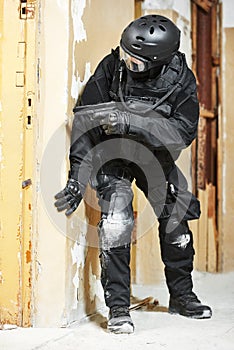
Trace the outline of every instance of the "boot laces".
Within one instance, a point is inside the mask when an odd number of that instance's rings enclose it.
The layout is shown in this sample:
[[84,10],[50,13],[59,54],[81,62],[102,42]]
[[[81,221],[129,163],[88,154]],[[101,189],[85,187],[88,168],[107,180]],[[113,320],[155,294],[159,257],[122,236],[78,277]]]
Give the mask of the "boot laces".
[[112,308],[111,311],[111,315],[114,319],[115,318],[123,316],[129,316],[129,308],[127,307],[114,307],[116,308]]
[[192,292],[192,293],[184,295],[181,296],[180,299],[182,302],[187,303],[193,302],[198,303],[200,303],[200,301],[197,297],[195,293]]

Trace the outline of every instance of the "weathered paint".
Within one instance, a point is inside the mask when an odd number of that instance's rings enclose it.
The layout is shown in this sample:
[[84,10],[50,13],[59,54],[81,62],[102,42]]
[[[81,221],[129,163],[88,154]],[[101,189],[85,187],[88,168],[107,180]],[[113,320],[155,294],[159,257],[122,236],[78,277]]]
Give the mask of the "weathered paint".
[[[31,153],[32,145],[25,143],[25,121],[26,115],[25,102],[27,90],[24,77],[26,66],[26,59],[24,47],[26,32],[26,21],[19,19],[19,1],[14,1],[8,2],[2,1],[0,7],[1,18],[0,23],[1,40],[0,45],[0,93],[1,107],[0,122],[1,128],[0,132],[1,154],[0,180],[1,182],[0,205],[1,220],[0,251],[1,259],[0,263],[2,281],[1,288],[1,304],[0,323],[11,323],[25,326],[30,324],[30,311],[28,307],[30,295],[30,263],[27,263],[25,251],[25,246],[29,251],[28,240],[30,231],[30,217],[28,216],[27,207],[24,207],[25,201],[25,196],[22,190],[22,183],[25,173],[25,157],[24,159],[26,144],[29,148],[28,155]],[[28,228],[24,231],[24,217],[28,220]],[[23,78],[20,83],[18,80],[19,73]],[[29,160],[26,166],[32,166]]]
[[87,38],[87,35],[82,18],[86,5],[86,0],[71,0],[71,13],[73,26],[74,40],[75,42],[79,42],[85,40],[86,42]]
[[[219,267],[221,271],[230,271],[234,269],[234,253],[232,248],[234,244],[233,228],[234,212],[234,205],[233,200],[234,196],[233,173],[234,169],[233,168],[234,161],[233,160],[233,134],[234,130],[233,125],[233,102],[232,104],[234,89],[233,87],[234,71],[233,57],[234,53],[233,45],[234,39],[234,19],[230,14],[229,18],[232,17],[232,21],[226,22],[227,28],[224,28],[223,43],[223,60],[222,64],[223,70],[222,75],[223,79],[222,86],[222,99],[223,103],[222,110],[222,134],[223,132],[222,146],[225,152],[222,152],[222,173],[223,177],[222,181],[223,185],[222,194],[222,229],[220,243],[220,265]],[[233,4],[224,1],[224,9],[227,14],[228,10],[232,14],[231,7]]]
[[[91,302],[93,302],[99,300],[100,305],[103,305],[104,301],[104,297],[103,290],[99,276],[93,273],[92,266],[90,266],[89,269],[89,276],[90,294],[90,298]],[[98,309],[98,307],[96,304],[96,308]]]
[[[80,236],[77,241],[68,235],[75,232],[71,221],[67,222],[68,228],[63,235],[50,219],[39,193],[40,167],[45,149],[57,129],[62,125],[63,131],[57,145],[64,144],[64,159],[69,141],[66,137],[66,127],[72,120],[72,109],[78,94],[102,57],[117,45],[123,27],[132,20],[134,11],[134,1],[128,2],[128,7],[125,0],[117,2],[108,0],[79,2],[80,10],[75,6],[72,16],[72,0],[58,0],[54,3],[43,0],[38,0],[38,7],[37,73],[38,83],[36,94],[38,101],[34,104],[37,117],[34,122],[37,126],[36,134],[37,140],[35,153],[37,165],[36,178],[32,177],[32,186],[36,199],[31,203],[28,197],[31,187],[25,188],[26,194],[22,192],[22,181],[31,177],[23,167],[22,151],[26,133],[22,128],[23,120],[29,132],[30,126],[23,117],[22,104],[22,95],[18,96],[12,86],[15,76],[0,74],[0,98],[2,106],[0,117],[0,154],[1,164],[0,214],[4,213],[0,223],[0,251],[5,263],[0,268],[0,288],[4,287],[3,298],[7,301],[2,309],[5,322],[23,324],[18,317],[23,310],[19,307],[22,302],[21,283],[26,282],[27,292],[33,284],[32,299],[25,303],[25,309],[33,309],[32,324],[36,326],[61,326],[77,320],[92,312],[103,303],[103,295],[100,280],[99,253],[96,245],[84,245],[85,236],[93,233],[99,217],[98,212],[86,205],[82,205],[76,214],[84,221],[80,228]],[[157,235],[157,225],[155,220],[150,232],[139,239],[143,244],[137,246],[137,282],[146,283],[161,282],[163,268],[161,260]],[[149,217],[154,217],[151,208],[147,208],[143,198],[138,192],[133,206],[138,210],[138,235],[144,232]],[[22,204],[24,200],[29,211],[34,213],[33,226],[32,249],[28,238],[24,243],[24,253],[21,255],[22,233],[26,224],[28,234],[31,230],[30,221],[22,220]],[[189,39],[189,24],[186,17],[182,17],[170,9],[169,13],[176,19],[183,30],[186,53],[190,54]],[[232,256],[230,249],[226,249],[230,235],[225,235],[224,247],[226,251],[223,261],[225,269],[230,268],[229,261]],[[11,57],[6,59],[6,50],[2,51],[2,40],[0,46],[0,68],[15,60]],[[12,113],[8,106],[6,97],[3,93],[3,80],[6,91],[11,90],[14,104]],[[16,21],[10,18],[8,24],[12,29],[10,45],[14,42],[18,32],[23,33],[22,26],[17,33],[13,30]],[[28,267],[32,260],[33,266],[32,279],[27,268],[23,274],[19,267],[25,262]],[[79,18],[83,27],[79,35],[74,33],[74,22]],[[61,43],[56,47],[56,55],[51,43],[54,39],[54,27]],[[61,167],[61,184],[66,182],[66,160]],[[17,1],[13,1],[7,5],[11,18],[16,5]],[[12,188],[7,188],[9,170],[16,175],[12,180]],[[7,206],[2,207],[3,199],[14,198],[14,204],[7,202]],[[7,115],[15,115],[13,136],[11,120]],[[225,228],[231,233],[231,214]],[[8,243],[4,240],[5,232],[13,232],[13,236],[8,236]],[[0,31],[4,37],[2,17],[0,15]],[[114,9],[117,20],[109,23]],[[231,182],[228,177],[226,187],[230,193]],[[100,10],[98,22],[92,20]],[[185,162],[190,168],[190,158],[186,156]],[[53,163],[52,168],[48,166],[48,174],[53,174]],[[91,194],[91,203],[95,203],[95,195]],[[228,43],[232,36],[231,32],[227,32]],[[51,209],[53,206],[53,190],[51,196]],[[17,57],[15,49],[11,48],[11,52]],[[1,12],[6,0],[0,4]],[[228,155],[230,160],[232,155],[230,147]],[[63,219],[66,227],[66,218],[59,214]],[[12,144],[17,152],[12,153]],[[6,118],[1,117],[8,111]],[[88,223],[92,225],[93,230],[91,231]],[[21,94],[19,86],[16,92]],[[223,132],[230,132],[227,127]],[[12,257],[7,256],[10,250]]]
[[[118,44],[122,28],[131,21],[134,11],[133,1],[126,6],[126,2],[122,1],[117,3],[103,0],[99,3],[90,1],[87,5],[85,1],[75,3],[71,2],[69,59],[69,66],[73,68],[68,71],[68,114],[71,114],[70,110],[76,101],[83,88],[100,59]],[[73,267],[67,275],[67,285],[71,298],[67,303],[66,317],[68,323],[74,321],[76,311],[80,317],[94,312],[97,307],[103,303],[103,293],[100,281],[99,252],[97,248],[97,241],[93,242],[94,246],[89,246],[90,242],[87,238],[96,235],[96,227],[100,213],[93,209],[91,209],[96,207],[95,203],[96,199],[94,194],[90,193],[88,202],[81,205],[75,215],[68,223],[68,237],[73,237],[74,233],[74,227],[77,227],[76,237],[77,242],[68,239],[67,244],[72,254]],[[108,21],[109,15],[115,7],[115,13],[119,20],[113,21]],[[125,16],[121,15],[123,6],[125,7]],[[102,7],[106,11],[99,11]],[[95,17],[97,12],[99,12],[99,16]]]
[[74,242],[73,248],[71,248],[72,264],[77,264],[78,267],[82,267],[83,269],[85,262],[85,252],[86,248],[87,247],[83,246],[77,242]]
[[222,228],[219,249],[220,247],[219,256],[220,254],[219,269],[222,271],[229,271],[234,269],[234,254],[231,248],[234,244],[232,232],[232,224],[234,216],[233,207],[233,184],[232,177],[233,171],[232,167],[233,161],[232,162],[233,152],[233,139],[231,135],[233,134],[232,111],[233,81],[233,74],[234,70],[232,56],[233,58],[234,24],[234,17],[232,9],[233,5],[233,2],[229,0],[222,0],[223,25],[222,40],[222,85],[221,89],[222,93],[222,105],[220,109],[220,114],[222,115],[221,126],[222,134],[220,138],[221,143],[220,145],[225,151],[222,152],[222,218]]
[[[121,30],[133,18],[134,8],[134,1],[130,1],[127,6],[124,0],[118,2],[106,0],[98,1],[85,1],[59,0],[54,3],[42,0],[39,3],[39,24],[37,57],[38,67],[38,89],[37,94],[39,98],[37,108],[39,136],[36,153],[39,172],[50,140],[54,137],[56,130],[60,128],[59,138],[54,144],[58,143],[60,149],[64,146],[64,153],[60,157],[65,159],[69,144],[70,129],[73,117],[72,110],[79,94],[101,58],[118,44]],[[52,220],[50,214],[53,210],[53,194],[60,190],[66,181],[67,173],[67,161],[62,161],[59,170],[56,162],[52,156],[50,164],[44,168],[43,172],[48,171],[52,180],[43,175],[43,181],[47,180],[50,184],[49,193],[50,201],[45,208],[42,197],[47,200],[47,195],[38,195],[34,205],[38,206],[34,226],[38,232],[34,236],[33,246],[34,282],[33,290],[34,302],[33,325],[38,326],[58,326],[65,325],[80,319],[95,310],[95,306],[100,302],[102,290],[100,286],[99,273],[98,248],[87,245],[86,238],[90,233],[88,224],[92,223],[93,231],[98,220],[96,212],[89,209],[83,203],[72,218],[67,220],[63,213],[55,214]],[[61,40],[55,51],[51,44],[54,39],[54,29]],[[53,180],[56,176],[55,172],[60,171],[61,184],[56,189]],[[114,7],[118,21],[106,21],[107,15],[113,12]],[[54,222],[58,217],[63,229],[59,229]],[[94,15],[99,12],[98,18],[93,21]],[[44,190],[42,184],[39,189]],[[53,82],[56,75],[56,84]]]
[[143,10],[154,10],[156,14],[158,9],[159,10],[173,10],[175,11],[181,16],[187,20],[190,21],[190,1],[186,0],[145,0],[143,3]]
[[[66,247],[66,236],[55,225],[50,216],[50,211],[56,215],[53,203],[54,194],[60,190],[62,185],[53,180],[60,177],[60,168],[56,167],[60,160],[65,159],[66,151],[66,129],[67,117],[66,113],[67,103],[67,66],[68,58],[67,54],[68,40],[68,1],[55,2],[38,0],[38,22],[36,56],[37,68],[37,89],[36,94],[37,98],[36,109],[37,114],[36,127],[37,142],[35,152],[37,167],[35,173],[36,178],[34,183],[35,199],[32,207],[36,209],[34,218],[33,250],[33,277],[32,322],[33,326],[60,326],[64,324],[65,295]],[[60,131],[56,149],[52,148],[52,157],[42,170],[42,165],[46,151],[57,130]],[[66,224],[65,216],[60,216],[59,219],[64,228]],[[59,40],[59,45],[54,45],[54,32]],[[44,193],[43,180],[48,184],[47,193]],[[45,205],[45,199],[49,210]]]
[[79,75],[78,77],[74,75],[72,77],[71,96],[73,99],[77,99],[77,97],[83,89],[88,80],[91,75],[91,69],[90,62],[86,62],[85,65],[85,69],[84,78],[82,81]]

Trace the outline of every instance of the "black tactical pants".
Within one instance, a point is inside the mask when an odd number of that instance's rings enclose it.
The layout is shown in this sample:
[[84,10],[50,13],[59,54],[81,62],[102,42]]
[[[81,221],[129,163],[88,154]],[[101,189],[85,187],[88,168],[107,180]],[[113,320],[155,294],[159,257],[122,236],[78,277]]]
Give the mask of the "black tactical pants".
[[[130,251],[131,237],[134,221],[133,217],[131,179],[123,178],[112,175],[100,175],[98,179],[97,193],[102,212],[99,227],[100,251],[100,259],[102,271],[101,276],[101,280],[104,291],[105,301],[108,307],[117,306],[130,305]],[[155,187],[146,189],[142,184],[146,184],[140,176],[136,180],[137,186],[144,192],[153,208],[159,221],[159,231],[161,252],[161,256],[165,266],[165,276],[170,295],[177,296],[192,292],[192,281],[191,274],[193,267],[193,258],[194,254],[192,234],[188,227],[187,220],[178,221],[173,213],[169,215],[162,210],[162,202],[165,201],[165,185],[165,178],[158,178],[155,184]],[[187,182],[181,185],[182,191],[187,190]],[[174,223],[175,229],[171,229]]]

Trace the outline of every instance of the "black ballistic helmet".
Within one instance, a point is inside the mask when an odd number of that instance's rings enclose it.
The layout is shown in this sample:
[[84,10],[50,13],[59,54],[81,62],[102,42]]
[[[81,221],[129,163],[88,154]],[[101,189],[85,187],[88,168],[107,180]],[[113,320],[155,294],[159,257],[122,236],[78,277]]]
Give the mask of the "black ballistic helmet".
[[121,37],[120,46],[124,52],[133,57],[144,62],[145,66],[144,70],[146,70],[167,63],[173,55],[179,48],[180,42],[180,31],[176,25],[169,19],[160,15],[147,15],[139,18],[129,24],[124,30]]

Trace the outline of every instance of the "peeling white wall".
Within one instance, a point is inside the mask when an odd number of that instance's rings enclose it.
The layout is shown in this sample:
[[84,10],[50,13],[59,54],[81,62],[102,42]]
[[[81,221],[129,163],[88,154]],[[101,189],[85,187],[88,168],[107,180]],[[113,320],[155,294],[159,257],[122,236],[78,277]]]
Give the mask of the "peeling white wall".
[[75,66],[76,64],[75,49],[75,44],[83,41],[87,41],[87,35],[85,27],[84,29],[84,24],[82,19],[86,5],[86,0],[71,0],[71,21],[73,29],[73,49],[72,72],[74,72],[72,76],[72,81],[71,94],[72,98],[76,100],[79,94],[88,80],[91,74],[90,62],[85,62],[85,71],[84,78],[81,82],[81,78],[76,74]]
[[154,10],[165,10],[172,9],[178,12],[179,15],[183,17],[189,20],[190,20],[190,8],[191,4],[190,0],[144,0],[142,8],[145,10],[153,9]]
[[[119,44],[120,34],[124,26],[132,20],[134,11],[134,1],[128,2],[128,7],[124,0],[118,2],[105,0],[97,2],[89,1],[71,1],[71,7],[69,49],[69,63],[71,67],[68,80],[71,81],[71,86],[68,86],[69,102],[74,104],[90,76],[101,59],[113,48]],[[90,223],[94,219],[87,216],[93,213],[87,214],[83,203],[72,218],[68,222],[68,228],[67,235],[72,239],[67,242],[69,251],[72,251],[72,269],[67,275],[67,323],[73,322],[78,317],[85,316],[85,313],[91,313],[103,306],[104,298],[99,276],[100,272],[99,261],[97,262],[99,252],[96,245],[91,247],[85,238],[90,235],[90,229],[93,235],[97,235],[96,222]],[[114,7],[116,17],[121,19],[117,21],[108,21],[109,16],[113,11]],[[125,9],[123,16],[123,8]]]
[[[79,95],[99,60],[113,48],[119,41],[119,35],[123,27],[133,19],[134,11],[134,0],[129,1],[127,7],[125,0],[116,1],[112,0],[89,1],[81,0],[60,0],[54,1],[38,0],[38,40],[37,61],[38,65],[37,110],[37,146],[36,156],[38,165],[37,176],[37,199],[34,204],[35,211],[34,220],[34,226],[37,231],[34,238],[33,251],[34,264],[33,275],[33,325],[39,327],[63,326],[80,319],[100,306],[103,302],[103,292],[97,271],[98,267],[95,248],[89,247],[85,241],[88,228],[88,223],[83,203],[71,219],[67,219],[63,213],[57,213],[54,204],[54,195],[65,186],[67,175],[67,159],[70,142],[70,133],[73,116],[72,109]],[[119,21],[106,21],[107,16],[114,11]]]
[[72,77],[72,80],[71,95],[73,99],[77,99],[77,97],[81,91],[82,91],[88,80],[91,75],[91,67],[90,62],[86,62],[85,65],[85,71],[84,78],[81,82],[81,80],[80,76],[76,76],[75,73]]
[[234,189],[232,177],[233,171],[233,124],[232,119],[233,113],[232,102],[234,90],[233,87],[234,65],[233,61],[234,53],[234,20],[233,1],[229,0],[222,0],[222,12],[223,16],[222,21],[223,28],[222,33],[222,64],[221,62],[222,72],[221,77],[222,106],[220,106],[221,123],[220,144],[223,150],[222,152],[222,203],[222,224],[220,242],[220,269],[224,271],[233,270],[234,266],[233,241],[232,228],[234,216],[233,198]]
[[[33,274],[34,279],[33,288],[33,325],[42,327],[61,326],[64,321],[65,298],[66,238],[62,233],[66,225],[65,217],[58,217],[58,226],[62,224],[62,230],[58,230],[55,216],[56,212],[53,204],[54,194],[61,189],[61,172],[62,162],[65,157],[66,143],[66,132],[65,125],[67,121],[67,80],[68,40],[68,1],[58,1],[54,2],[43,0],[39,0],[38,5],[37,61],[38,67],[37,105],[36,156],[38,166],[37,171],[37,199],[34,205],[34,230],[38,230],[34,233],[33,256],[35,264]],[[59,129],[59,140],[56,141],[56,133]]]
[[73,27],[74,36],[74,40],[77,42],[79,42],[83,40],[87,41],[86,29],[85,31],[83,20],[82,22],[82,17],[84,13],[84,10],[86,6],[86,0],[72,0],[71,3],[71,12]]

